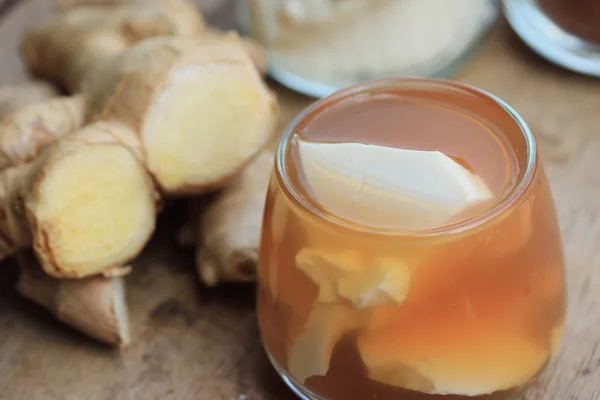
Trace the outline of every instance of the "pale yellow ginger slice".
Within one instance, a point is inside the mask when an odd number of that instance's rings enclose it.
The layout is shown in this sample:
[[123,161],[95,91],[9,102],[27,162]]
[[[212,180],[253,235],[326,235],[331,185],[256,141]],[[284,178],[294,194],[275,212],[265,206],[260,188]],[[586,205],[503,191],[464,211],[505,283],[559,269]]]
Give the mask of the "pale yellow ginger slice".
[[371,260],[361,257],[358,253],[353,251],[339,252],[305,248],[296,257],[296,266],[306,273],[319,287],[319,294],[318,301],[322,303],[331,303],[343,300],[348,300],[357,308],[366,308],[389,304],[401,304],[407,296],[410,284],[411,274],[407,264],[398,258],[387,256],[377,257]]
[[157,207],[157,196],[151,178],[140,161],[141,155],[132,144],[125,146],[129,138],[135,138],[135,134],[126,126],[113,123],[96,123],[62,139],[46,149],[32,162],[7,169],[0,176],[0,207],[3,217],[0,221],[0,256],[6,256],[32,244],[43,269],[50,275],[60,277],[78,278],[99,273],[111,267],[125,264],[139,253],[154,230]]
[[107,127],[106,138],[92,138],[94,130],[104,128],[100,125],[91,125],[60,144],[54,152],[61,152],[60,156],[50,155],[42,170],[43,174],[26,199],[29,218],[34,229],[33,246],[46,272],[52,275],[77,277],[91,275],[111,266],[121,265],[129,261],[141,251],[154,229],[157,211],[156,196],[153,183],[136,155],[113,136],[119,128]]
[[288,359],[288,367],[290,372],[295,379],[302,383],[312,376],[324,376],[328,371],[333,350],[337,342],[346,334],[360,327],[363,320],[362,314],[357,310],[341,304],[318,304],[313,309],[303,331],[292,346]]
[[146,38],[165,35],[191,37],[200,33],[205,27],[203,18],[195,4],[189,0],[139,0],[121,2],[111,1],[88,1],[64,2],[61,8],[64,12],[49,22],[36,26],[26,33],[21,45],[24,60],[31,72],[40,77],[52,80],[70,92],[77,92],[82,90],[88,77],[100,66],[130,47]]
[[90,82],[90,98],[89,119],[122,120],[137,132],[144,152],[146,164],[162,191],[169,194],[193,194],[224,185],[255,157],[272,135],[277,118],[277,104],[274,96],[263,82],[247,53],[239,41],[224,36],[195,39],[157,38],[148,40],[118,57]]
[[327,143],[311,142],[298,139],[296,142],[310,195],[322,206],[339,217],[365,225],[398,229],[427,229],[448,223],[470,205],[490,200],[493,196],[483,180],[443,153],[436,151],[411,150],[358,143]]
[[34,256],[30,251],[17,255],[20,271],[17,287],[17,293],[45,308],[50,312],[60,321],[95,339],[105,343],[121,347],[127,345],[130,339],[128,315],[126,303],[124,282],[122,276],[110,277],[96,276],[77,280],[63,279],[57,279],[49,276],[40,269]]
[[402,388],[431,394],[477,396],[519,387],[531,380],[543,367],[549,356],[548,350],[525,339],[517,334],[500,332],[483,332],[461,343],[427,343],[427,337],[410,341],[403,333],[388,332],[384,334],[366,331],[361,336],[358,343],[361,356],[366,366],[370,379]]

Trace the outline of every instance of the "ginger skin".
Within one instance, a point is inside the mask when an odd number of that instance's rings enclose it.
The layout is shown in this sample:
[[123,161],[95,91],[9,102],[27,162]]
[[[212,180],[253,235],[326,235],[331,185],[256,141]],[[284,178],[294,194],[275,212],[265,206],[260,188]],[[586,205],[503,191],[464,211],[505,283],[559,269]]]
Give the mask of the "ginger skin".
[[[205,209],[204,199],[194,199],[190,210],[189,225],[183,227],[179,234],[179,243],[185,245],[196,239],[196,268],[201,281],[208,286],[214,286],[223,282],[247,282],[255,279],[259,245],[265,200],[275,154],[269,150],[264,150],[247,166],[239,176],[217,195],[216,199]],[[204,208],[203,212],[199,212],[199,208]]]
[[21,44],[21,50],[25,63],[34,75],[53,81],[70,93],[78,92],[84,89],[86,78],[99,67],[127,49],[146,38],[157,36],[183,36],[192,37],[199,34],[205,27],[203,18],[196,6],[189,0],[148,0],[144,1],[112,2],[104,7],[93,6],[91,2],[76,2],[89,4],[70,8],[51,21],[34,28],[27,32]]
[[34,80],[34,81],[16,84],[9,84],[0,86],[0,121],[8,115],[20,109],[43,101],[51,97],[58,96],[59,93],[55,86],[45,81]]
[[81,95],[69,97],[56,97],[24,107],[8,115],[0,121],[0,171],[12,166],[26,163],[32,160],[45,148],[61,137],[65,136],[75,131],[83,126],[85,111],[85,98]]
[[108,344],[121,347],[127,346],[130,340],[128,316],[125,297],[125,289],[122,276],[106,277],[98,276],[77,280],[63,280],[50,277],[41,270],[34,255],[30,252],[22,252],[17,257],[20,270],[20,274],[17,284],[17,292],[22,296],[46,309],[60,321],[95,339]]
[[227,37],[232,40],[237,40],[246,51],[258,72],[264,77],[267,72],[267,57],[265,49],[255,40],[249,37],[240,37],[235,31],[220,31],[213,29],[204,30],[201,35],[202,38],[211,39],[211,38],[216,39]]

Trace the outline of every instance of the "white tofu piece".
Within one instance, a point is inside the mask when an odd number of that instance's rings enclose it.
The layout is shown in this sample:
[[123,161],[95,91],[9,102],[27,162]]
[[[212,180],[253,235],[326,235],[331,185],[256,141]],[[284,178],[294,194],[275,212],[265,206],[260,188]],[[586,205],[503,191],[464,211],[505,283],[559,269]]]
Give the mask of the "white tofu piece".
[[490,199],[493,195],[482,179],[442,152],[432,151],[411,150],[356,143],[319,143],[298,139],[297,144],[303,171],[310,194],[316,202],[338,217],[365,225],[401,229],[422,229],[435,227],[445,224],[470,205]]

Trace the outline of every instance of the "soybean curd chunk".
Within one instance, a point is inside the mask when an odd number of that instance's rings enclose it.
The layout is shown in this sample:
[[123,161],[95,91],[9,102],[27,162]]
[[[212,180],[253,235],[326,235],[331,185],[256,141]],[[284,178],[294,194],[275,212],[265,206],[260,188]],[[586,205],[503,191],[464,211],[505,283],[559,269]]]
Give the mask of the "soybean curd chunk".
[[384,225],[389,224],[414,229],[433,227],[446,223],[471,204],[488,199],[492,196],[485,183],[476,175],[440,151],[411,150],[358,143],[317,143],[298,140],[298,149],[307,185],[314,199],[326,208],[341,217],[361,223]]

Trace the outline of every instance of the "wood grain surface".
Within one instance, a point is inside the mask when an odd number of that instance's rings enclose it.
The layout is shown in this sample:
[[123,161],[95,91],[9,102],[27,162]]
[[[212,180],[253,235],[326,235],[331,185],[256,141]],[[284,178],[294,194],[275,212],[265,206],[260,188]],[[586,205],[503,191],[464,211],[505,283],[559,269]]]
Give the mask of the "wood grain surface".
[[[270,367],[261,347],[255,322],[253,288],[249,286],[232,286],[209,290],[198,284],[192,269],[192,256],[173,246],[171,231],[180,214],[177,203],[161,217],[158,233],[142,256],[135,263],[135,271],[128,279],[128,297],[133,328],[134,344],[125,352],[119,353],[97,344],[58,324],[42,310],[17,297],[12,289],[14,268],[9,261],[0,265],[0,399],[32,400],[104,400],[159,399],[256,400],[260,399],[291,400],[295,397],[284,387]],[[566,72],[543,61],[522,45],[501,19],[483,47],[455,78],[486,89],[506,100],[518,110],[535,129],[557,205],[566,254],[569,296],[569,314],[565,336],[559,352],[542,378],[525,396],[527,400],[600,400],[600,81]],[[51,16],[49,0],[21,0],[0,19],[0,84],[28,79],[17,53],[20,36],[26,27]],[[312,100],[273,84],[282,102],[281,128]],[[201,2],[212,20],[230,27],[234,22],[231,5],[218,0]]]

